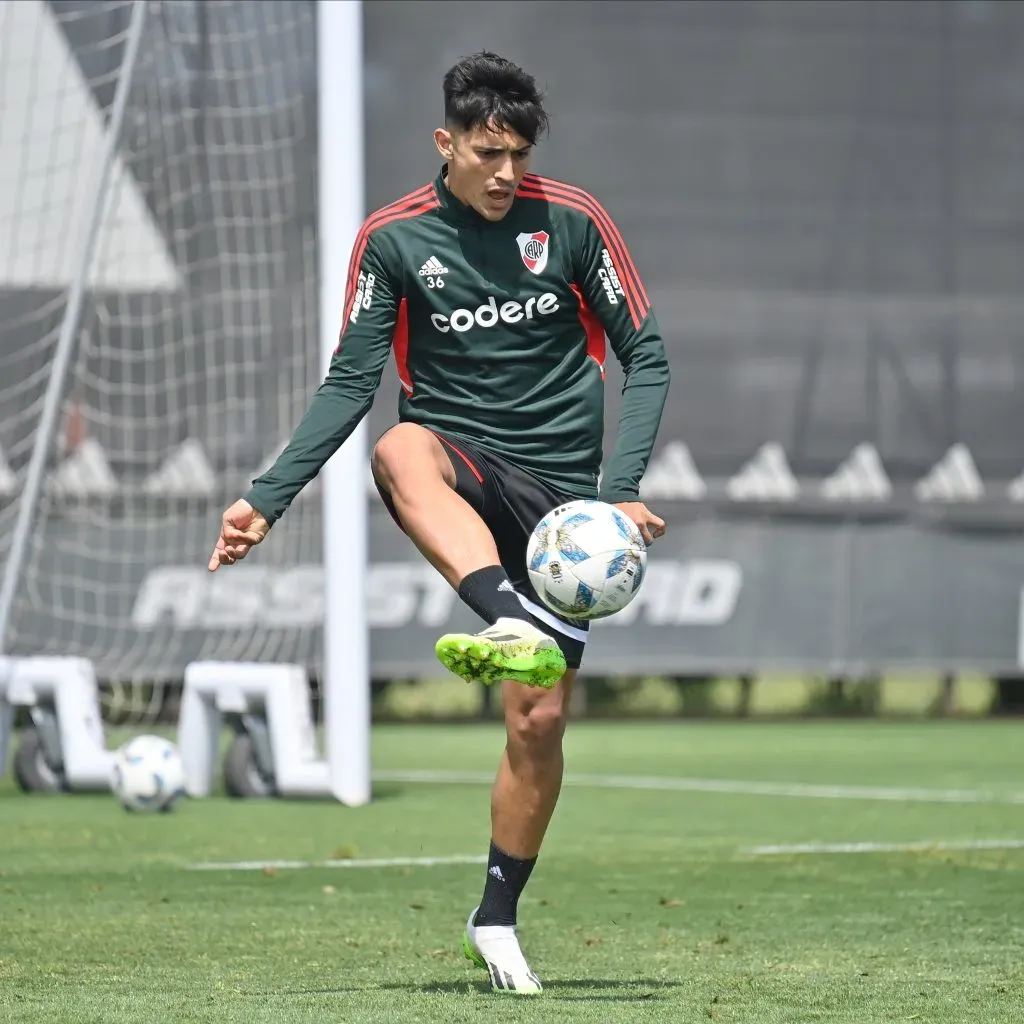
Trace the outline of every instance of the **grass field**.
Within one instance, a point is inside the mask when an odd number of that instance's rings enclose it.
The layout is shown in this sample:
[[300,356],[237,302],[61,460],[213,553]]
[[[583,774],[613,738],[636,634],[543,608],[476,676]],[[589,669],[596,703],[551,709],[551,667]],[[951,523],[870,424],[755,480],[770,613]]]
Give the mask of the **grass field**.
[[[378,1022],[734,1022],[738,1024],[1015,1022],[1024,1016],[1024,722],[815,723],[575,724],[568,739],[569,779],[546,849],[519,909],[524,949],[546,985],[544,996],[529,1002],[487,993],[484,976],[457,954],[462,924],[481,888],[483,867],[476,865],[357,867],[363,859],[477,856],[487,848],[488,777],[502,742],[497,726],[392,726],[375,729],[376,800],[364,809],[347,809],[331,803],[192,801],[166,816],[130,817],[109,796],[23,796],[6,777],[0,784],[0,1021],[56,1024]],[[342,865],[193,871],[196,863],[277,860],[316,862],[333,859]],[[875,843],[897,847],[869,852],[764,852],[758,846]],[[424,782],[422,772],[461,772],[461,782]],[[961,846],[900,847],[937,841]]]

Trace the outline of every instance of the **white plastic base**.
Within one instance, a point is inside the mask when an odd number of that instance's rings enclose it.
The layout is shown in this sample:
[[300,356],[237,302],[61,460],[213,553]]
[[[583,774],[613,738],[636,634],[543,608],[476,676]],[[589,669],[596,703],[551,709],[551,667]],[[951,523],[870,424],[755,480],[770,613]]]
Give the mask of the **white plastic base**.
[[97,681],[92,663],[82,658],[41,656],[24,658],[0,658],[0,776],[6,768],[8,747],[11,739],[15,708],[51,707],[57,722],[65,782],[71,790],[109,789],[114,756],[105,746]]
[[224,714],[253,714],[265,717],[270,740],[275,788],[284,797],[319,797],[331,795],[329,765],[317,753],[307,673],[301,666],[289,664],[210,662],[192,662],[186,669],[179,721],[177,745],[183,761],[186,791],[191,798],[209,796],[213,783]]

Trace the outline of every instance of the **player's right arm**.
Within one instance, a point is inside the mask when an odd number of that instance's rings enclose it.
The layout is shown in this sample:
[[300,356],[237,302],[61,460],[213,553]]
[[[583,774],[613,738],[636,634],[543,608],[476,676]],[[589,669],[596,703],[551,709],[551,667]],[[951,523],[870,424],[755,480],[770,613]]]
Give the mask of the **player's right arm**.
[[292,438],[271,467],[253,482],[249,492],[224,513],[220,535],[207,567],[211,570],[244,557],[252,546],[260,542],[271,527],[353,431],[371,407],[393,339],[401,295],[400,275],[389,268],[376,236],[368,235],[364,248],[359,235],[344,306],[346,318],[327,376],[316,391]]

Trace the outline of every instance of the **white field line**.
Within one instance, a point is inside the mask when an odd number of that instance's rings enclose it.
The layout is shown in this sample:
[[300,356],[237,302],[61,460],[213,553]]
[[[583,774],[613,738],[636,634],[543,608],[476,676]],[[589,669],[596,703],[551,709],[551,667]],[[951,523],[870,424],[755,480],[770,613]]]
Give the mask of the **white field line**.
[[[823,799],[966,804],[1003,804],[1024,805],[1024,792],[972,789],[933,789],[929,788],[831,785],[674,777],[657,777],[589,774],[567,774],[564,785],[595,788],[681,792],[699,792]],[[198,863],[189,866],[193,871],[242,871],[323,868],[358,869],[486,864],[487,858],[481,855],[457,855],[444,857],[407,857],[311,861],[279,860]],[[1024,849],[1024,839],[955,842],[929,841],[905,843],[812,843],[788,845],[769,845],[741,848],[738,853],[763,856],[795,854],[902,852],[940,850]],[[375,771],[375,781],[427,784],[491,785],[494,774],[484,772],[424,771]]]
[[487,864],[487,855],[456,855],[433,857],[408,857],[357,859],[332,859],[317,861],[277,860],[197,863],[188,866],[191,870],[206,871],[233,871],[282,870],[320,868],[363,869],[408,867],[425,867]]
[[[1001,850],[1024,849],[1024,839],[987,840],[888,842],[808,843],[784,845],[763,845],[741,848],[736,852],[742,855],[765,856],[888,853]],[[311,861],[276,860],[224,862],[207,862],[188,865],[189,870],[204,871],[242,871],[324,869],[364,869],[406,867],[427,867],[461,865],[482,865],[487,863],[487,857],[482,855],[456,855],[436,857],[408,857]]]
[[907,852],[999,850],[1024,849],[1024,839],[991,840],[892,842],[810,843],[787,845],[764,845],[741,848],[738,853],[757,856],[768,856],[810,854],[845,854]]
[[[971,789],[938,789],[934,788],[812,784],[678,777],[660,777],[590,774],[566,774],[564,785],[611,789],[676,791],[823,799],[966,804],[1005,804],[1024,805],[1024,792]],[[414,771],[382,771],[373,773],[375,781],[434,784],[491,785],[494,775],[482,772]]]

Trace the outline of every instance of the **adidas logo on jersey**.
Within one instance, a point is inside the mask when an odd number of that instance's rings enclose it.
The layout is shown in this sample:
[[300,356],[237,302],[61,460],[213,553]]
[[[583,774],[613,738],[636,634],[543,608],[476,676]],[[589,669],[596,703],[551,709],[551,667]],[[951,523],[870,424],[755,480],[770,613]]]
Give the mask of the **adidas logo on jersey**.
[[435,256],[431,256],[419,269],[419,276],[424,277],[432,277],[449,273],[449,269],[440,262]]
[[514,324],[524,320],[531,320],[537,317],[549,315],[559,309],[558,296],[551,292],[547,292],[538,297],[532,296],[522,302],[511,300],[504,302],[499,308],[494,296],[489,296],[486,301],[474,311],[466,308],[456,309],[447,316],[439,313],[432,314],[430,318],[435,329],[442,333],[447,333],[452,330],[459,334],[471,329],[474,325],[484,328],[490,328],[501,322],[508,324]]

